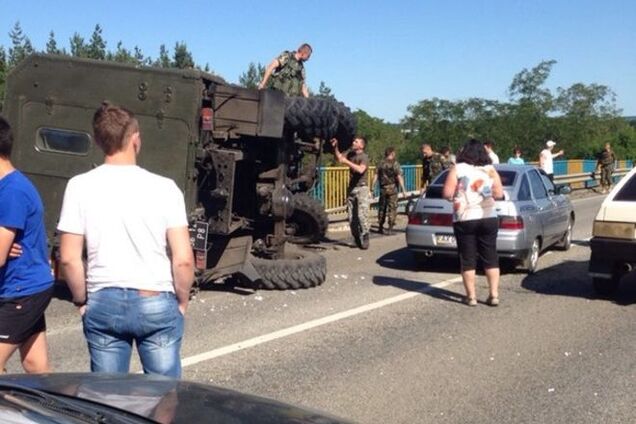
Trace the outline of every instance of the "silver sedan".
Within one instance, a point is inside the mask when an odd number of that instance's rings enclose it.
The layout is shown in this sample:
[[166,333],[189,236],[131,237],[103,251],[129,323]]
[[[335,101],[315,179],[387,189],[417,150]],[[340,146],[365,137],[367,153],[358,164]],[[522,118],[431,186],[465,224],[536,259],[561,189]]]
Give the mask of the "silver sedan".
[[[571,202],[566,195],[571,191],[567,186],[555,186],[543,172],[531,165],[494,165],[501,178],[504,189],[505,199],[496,202],[499,224],[497,239],[497,250],[500,258],[505,260],[507,264],[514,266],[520,265],[530,273],[535,272],[541,252],[553,246],[566,251],[570,248],[575,216]],[[457,244],[453,233],[452,204],[441,196],[447,170],[437,177],[420,198],[410,212],[406,235],[407,245],[419,262],[430,261],[437,255],[457,256]]]

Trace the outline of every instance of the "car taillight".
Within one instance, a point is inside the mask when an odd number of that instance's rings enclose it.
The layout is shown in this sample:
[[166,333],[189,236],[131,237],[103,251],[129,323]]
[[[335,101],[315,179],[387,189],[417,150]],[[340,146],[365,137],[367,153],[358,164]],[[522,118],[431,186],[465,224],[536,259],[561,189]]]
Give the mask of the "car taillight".
[[428,214],[425,219],[424,225],[439,226],[453,226],[453,220],[451,214]]
[[411,213],[409,216],[408,220],[408,224],[411,225],[422,225],[422,218],[420,213]]
[[509,230],[519,230],[524,228],[523,218],[518,216],[499,216],[499,228]]

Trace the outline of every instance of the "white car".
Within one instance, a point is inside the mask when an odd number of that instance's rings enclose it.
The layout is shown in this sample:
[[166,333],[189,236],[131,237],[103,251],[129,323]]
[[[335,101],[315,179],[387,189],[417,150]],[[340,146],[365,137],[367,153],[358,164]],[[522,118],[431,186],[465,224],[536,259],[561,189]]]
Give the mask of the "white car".
[[603,202],[596,216],[593,226],[592,238],[590,242],[591,256],[589,263],[589,274],[592,278],[594,289],[599,295],[608,296],[615,292],[622,277],[633,269],[636,265],[636,168],[634,168],[612,189]]

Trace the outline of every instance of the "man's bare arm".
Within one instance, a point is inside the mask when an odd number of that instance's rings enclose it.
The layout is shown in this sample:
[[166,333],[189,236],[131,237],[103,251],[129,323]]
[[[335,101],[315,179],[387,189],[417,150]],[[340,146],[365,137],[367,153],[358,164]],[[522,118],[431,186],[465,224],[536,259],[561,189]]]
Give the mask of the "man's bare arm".
[[309,97],[309,93],[307,85],[303,82],[301,91],[304,97],[307,98]]
[[16,233],[15,229],[0,226],[0,267],[4,266],[9,258],[9,252],[11,251],[11,247],[15,238]]
[[405,187],[404,180],[402,175],[398,175],[398,177],[399,185],[401,189],[404,194],[406,193]]
[[79,234],[66,233],[62,232],[60,238],[60,264],[63,275],[71,292],[74,303],[79,304],[85,303],[87,296],[84,264],[82,259],[82,255],[84,244],[84,236]]
[[188,229],[187,227],[177,227],[167,229],[167,239],[171,253],[172,271],[175,291],[181,313],[185,314],[189,302],[190,290],[194,281],[194,259]]
[[265,88],[268,81],[270,77],[274,70],[280,66],[280,61],[276,58],[268,65],[264,73],[263,77],[261,81],[258,85],[258,89],[262,89]]

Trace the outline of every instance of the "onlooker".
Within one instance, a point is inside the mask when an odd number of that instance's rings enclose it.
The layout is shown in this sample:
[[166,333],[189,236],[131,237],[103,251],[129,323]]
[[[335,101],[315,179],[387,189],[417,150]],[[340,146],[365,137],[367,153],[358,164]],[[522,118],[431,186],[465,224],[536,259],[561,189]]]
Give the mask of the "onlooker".
[[556,143],[550,139],[546,143],[546,148],[540,152],[540,167],[553,183],[554,180],[553,159],[560,156],[564,154],[563,150],[553,154],[552,151]]
[[[15,351],[19,350],[24,370],[29,373],[41,373],[50,372],[46,334],[45,310],[50,302],[53,292],[53,279],[48,261],[47,240],[44,222],[44,210],[40,196],[30,180],[13,166],[10,160],[13,142],[13,137],[10,125],[4,118],[0,116],[0,373],[4,372],[6,363]],[[11,252],[17,249],[18,253]]]
[[[76,306],[81,314],[91,360],[91,370],[95,372],[128,372],[133,340],[137,346],[144,372],[181,377],[180,352],[185,314],[193,281],[193,254],[190,244],[183,194],[172,180],[151,173],[135,165],[141,146],[139,123],[131,111],[105,103],[94,113],[93,124],[95,142],[105,154],[104,164],[69,181],[65,193],[58,229],[61,233],[61,264]],[[86,242],[87,270],[85,278],[82,254]]]
[[525,163],[524,159],[520,156],[522,156],[522,152],[520,148],[516,147],[515,147],[513,151],[513,156],[509,158],[507,162],[508,164],[519,165],[524,165]]
[[377,170],[371,187],[375,187],[376,182],[379,182],[380,188],[378,219],[379,232],[384,233],[383,227],[388,215],[388,227],[387,234],[391,236],[396,220],[399,188],[405,193],[404,182],[400,165],[396,159],[395,149],[389,146],[385,151],[384,159],[378,164]]
[[439,173],[443,171],[444,167],[444,161],[442,157],[439,153],[434,152],[431,145],[427,143],[421,145],[422,159],[422,175],[421,179],[422,191],[425,191],[428,186]]
[[334,155],[339,162],[349,167],[350,171],[350,179],[347,191],[347,207],[349,223],[351,231],[357,246],[363,249],[369,249],[369,230],[370,228],[368,218],[370,206],[370,193],[367,180],[367,173],[369,162],[368,156],[364,151],[366,144],[366,139],[359,135],[354,137],[351,150],[346,156],[339,151],[338,146],[338,140],[334,138],[331,142],[334,148]]
[[495,145],[493,141],[491,140],[485,140],[483,145],[487,152],[492,164],[498,164],[500,163],[498,155],[493,151],[494,145]]
[[443,170],[447,169],[452,166],[454,165],[456,158],[454,157],[456,156],[451,153],[451,150],[449,146],[445,146],[441,148],[440,153],[442,157],[442,166]]
[[312,53],[312,47],[308,44],[304,42],[295,52],[291,51],[285,51],[272,61],[266,69],[262,79],[258,86],[259,90],[267,87],[268,82],[270,82],[270,87],[282,91],[289,96],[301,96],[308,97],[309,93],[306,83],[306,78],[304,64],[310,57]]
[[494,199],[503,197],[503,187],[499,176],[481,142],[472,138],[464,146],[457,158],[457,164],[450,170],[443,189],[443,197],[453,202],[454,218],[454,232],[458,247],[461,267],[461,273],[466,292],[465,303],[470,306],[477,305],[475,287],[477,256],[481,259],[489,286],[489,296],[486,301],[489,306],[499,305],[498,288],[500,275],[496,247],[498,220]]
[[609,142],[606,142],[603,150],[598,154],[598,158],[595,172],[601,171],[601,178],[600,182],[602,190],[601,193],[609,193],[612,183],[612,174],[614,170],[614,165],[616,161],[616,157],[613,151]]

